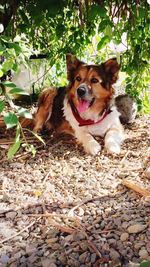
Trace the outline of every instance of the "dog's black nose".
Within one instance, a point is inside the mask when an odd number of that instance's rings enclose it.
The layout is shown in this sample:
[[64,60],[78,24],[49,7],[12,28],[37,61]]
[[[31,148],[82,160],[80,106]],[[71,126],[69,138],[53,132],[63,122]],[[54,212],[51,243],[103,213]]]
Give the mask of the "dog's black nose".
[[82,86],[78,88],[77,91],[77,95],[81,98],[85,96],[86,92],[86,88],[83,86]]

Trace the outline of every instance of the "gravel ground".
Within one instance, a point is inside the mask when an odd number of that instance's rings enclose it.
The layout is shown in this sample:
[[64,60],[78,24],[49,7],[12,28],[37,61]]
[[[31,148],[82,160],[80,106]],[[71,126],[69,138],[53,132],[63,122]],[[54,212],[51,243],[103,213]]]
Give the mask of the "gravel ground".
[[[150,122],[150,116],[144,116],[136,119],[135,123],[125,128],[126,138],[119,156],[111,156],[103,149],[99,156],[94,157],[85,154],[80,146],[78,146],[72,138],[45,135],[46,147],[32,140],[37,148],[37,153],[34,158],[24,149],[9,163],[5,158],[6,151],[10,136],[1,131],[0,156],[0,201],[0,267],[62,267],[92,267],[138,266],[143,261],[149,261],[150,267],[150,198],[127,188],[121,183],[126,179],[139,186],[150,191],[150,149],[149,144]],[[99,142],[103,145],[103,139]]]

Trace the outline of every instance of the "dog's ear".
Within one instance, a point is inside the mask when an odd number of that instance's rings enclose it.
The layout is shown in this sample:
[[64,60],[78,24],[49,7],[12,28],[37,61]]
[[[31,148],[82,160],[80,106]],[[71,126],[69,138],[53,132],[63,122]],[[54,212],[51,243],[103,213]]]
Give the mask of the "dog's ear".
[[110,88],[112,84],[116,82],[118,78],[119,68],[120,70],[120,63],[119,65],[116,58],[112,58],[101,64],[100,68],[101,70],[101,74],[104,84],[108,90]]
[[66,56],[67,72],[67,79],[70,81],[72,81],[74,77],[74,73],[77,68],[81,65],[84,64],[84,63],[76,58],[77,57],[71,54],[67,54]]

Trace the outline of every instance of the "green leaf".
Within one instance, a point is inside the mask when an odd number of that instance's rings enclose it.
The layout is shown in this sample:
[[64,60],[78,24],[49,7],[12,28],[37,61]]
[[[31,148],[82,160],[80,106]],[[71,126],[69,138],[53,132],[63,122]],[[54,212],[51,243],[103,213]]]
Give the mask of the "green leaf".
[[21,47],[16,43],[9,43],[9,48],[14,48],[16,52],[21,53],[22,51]]
[[20,148],[21,142],[19,139],[18,141],[13,144],[9,149],[7,155],[8,159],[11,160],[18,150]]
[[150,261],[146,262],[144,262],[140,264],[140,267],[150,267]]
[[19,123],[16,128],[16,132],[15,143],[19,141],[20,139],[20,129],[21,127]]
[[6,87],[8,87],[13,88],[17,86],[13,83],[8,81],[5,81],[4,83],[3,81],[3,85]]
[[0,112],[2,112],[5,106],[5,102],[4,101],[0,101]]
[[4,117],[4,121],[6,125],[7,129],[9,129],[17,125],[18,121],[18,120],[17,116],[13,113],[12,112],[8,112]]
[[93,4],[95,5],[92,5],[90,10],[89,15],[90,20],[93,20],[98,16],[102,18],[107,16],[106,15],[107,9],[106,11],[105,7],[99,5]]
[[108,36],[104,36],[100,41],[97,46],[98,51],[99,50],[103,48],[104,46],[105,48],[105,46],[110,40]]
[[108,36],[111,40],[112,34],[112,27],[109,25],[107,25],[104,31],[106,36]]
[[99,23],[98,32],[103,32],[103,30],[107,27],[108,23],[107,20],[102,20],[100,24]]
[[12,89],[9,91],[9,94],[13,94],[24,95],[29,95],[29,93],[25,91],[25,90],[18,87],[16,87]]
[[11,69],[12,69],[14,62],[14,60],[10,59],[8,59],[2,64],[2,68],[4,71],[5,72]]
[[18,115],[25,118],[32,119],[32,114],[25,108],[21,108],[19,109],[18,110]]
[[0,77],[4,76],[3,75],[3,71],[1,69],[0,71]]

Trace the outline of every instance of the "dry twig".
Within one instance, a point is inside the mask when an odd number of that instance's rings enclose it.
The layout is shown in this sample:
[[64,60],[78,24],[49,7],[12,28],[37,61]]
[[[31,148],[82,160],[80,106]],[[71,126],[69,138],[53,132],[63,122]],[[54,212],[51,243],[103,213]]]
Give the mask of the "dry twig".
[[141,186],[136,185],[128,180],[123,180],[122,183],[124,185],[130,189],[146,197],[150,197],[150,191],[146,189],[139,187]]
[[41,217],[38,218],[38,219],[32,222],[27,226],[17,233],[9,237],[4,239],[1,241],[0,240],[0,244],[2,244],[14,238],[19,235],[23,232],[27,230],[34,225],[37,221],[41,219]]
[[82,202],[75,206],[69,211],[68,216],[73,216],[74,211],[80,207],[81,206],[86,204],[90,202],[103,200],[103,201],[107,198],[113,198],[116,196],[114,195],[104,195],[106,196],[101,196],[89,199],[83,200]]
[[74,217],[63,214],[58,214],[50,213],[47,213],[43,214],[28,214],[28,216],[33,217],[40,217],[38,216],[43,217],[53,217],[64,218],[67,219],[65,218],[72,220],[78,220],[79,222],[79,218],[74,216]]

